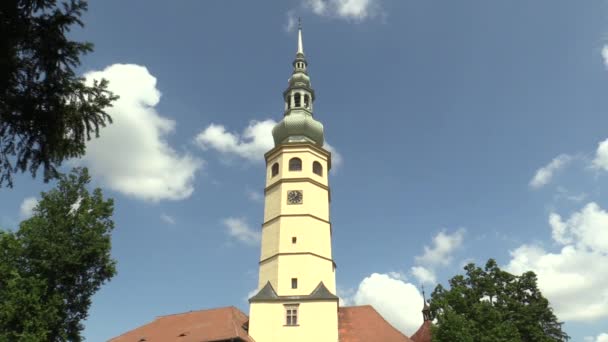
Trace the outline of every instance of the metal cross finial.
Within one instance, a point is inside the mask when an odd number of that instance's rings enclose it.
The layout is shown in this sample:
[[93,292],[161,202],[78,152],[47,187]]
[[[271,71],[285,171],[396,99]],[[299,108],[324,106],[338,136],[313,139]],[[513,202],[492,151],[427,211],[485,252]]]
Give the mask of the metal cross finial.
[[298,29],[302,30],[301,29],[302,27],[301,24],[301,17],[298,17]]

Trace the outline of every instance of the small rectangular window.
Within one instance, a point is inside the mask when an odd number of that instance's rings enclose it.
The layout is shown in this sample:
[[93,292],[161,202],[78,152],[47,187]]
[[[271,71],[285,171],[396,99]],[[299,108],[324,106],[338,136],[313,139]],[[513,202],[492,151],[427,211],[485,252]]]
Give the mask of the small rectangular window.
[[297,241],[297,237],[292,237],[292,244],[295,244]]
[[294,326],[298,325],[298,305],[285,305],[286,313],[286,325],[290,326]]
[[298,283],[298,279],[296,278],[292,278],[291,281],[291,288],[293,289],[297,289]]

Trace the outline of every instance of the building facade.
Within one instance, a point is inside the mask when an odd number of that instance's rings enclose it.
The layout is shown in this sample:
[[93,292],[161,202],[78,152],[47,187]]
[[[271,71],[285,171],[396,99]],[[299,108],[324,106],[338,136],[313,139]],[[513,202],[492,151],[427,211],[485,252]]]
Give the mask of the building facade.
[[265,154],[266,164],[266,176],[264,218],[262,226],[261,253],[259,265],[259,292],[250,299],[250,311],[249,334],[257,341],[338,341],[338,299],[336,295],[335,264],[332,258],[330,211],[329,207],[330,197],[328,174],[331,167],[331,154],[323,146],[324,138],[323,125],[313,117],[315,95],[307,70],[307,62],[304,54],[301,27],[298,32],[298,48],[293,65],[293,71],[283,95],[285,105],[283,118],[272,130],[275,147]]

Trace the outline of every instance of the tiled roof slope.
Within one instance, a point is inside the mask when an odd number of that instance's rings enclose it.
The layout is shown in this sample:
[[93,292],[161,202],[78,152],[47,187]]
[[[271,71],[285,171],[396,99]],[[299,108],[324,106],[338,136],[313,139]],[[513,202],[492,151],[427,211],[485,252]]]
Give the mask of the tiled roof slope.
[[194,311],[178,314],[157,317],[154,321],[114,338],[109,342],[201,342],[222,341],[236,339],[240,338],[242,341],[253,342],[242,326],[249,320],[247,316],[234,306],[206,310]]
[[431,342],[431,322],[427,320],[428,321],[424,321],[424,322],[415,334],[411,336],[411,340],[415,342]]
[[366,306],[342,307],[339,308],[339,341],[342,342],[411,342],[409,338],[400,332],[391,325],[370,305],[364,305]]

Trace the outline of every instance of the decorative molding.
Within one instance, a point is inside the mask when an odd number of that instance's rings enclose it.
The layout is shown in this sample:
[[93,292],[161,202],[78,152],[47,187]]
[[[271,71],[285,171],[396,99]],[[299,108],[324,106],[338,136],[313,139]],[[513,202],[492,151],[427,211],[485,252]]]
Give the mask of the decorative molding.
[[267,258],[260,261],[259,264],[260,265],[280,256],[299,255],[308,255],[315,256],[319,258],[323,259],[332,263],[334,268],[337,268],[337,266],[333,259],[328,258],[315,253],[309,252],[289,252],[285,253],[277,253]]
[[320,187],[321,188],[329,192],[330,194],[330,189],[328,186],[321,183],[309,177],[300,177],[296,178],[282,178],[274,182],[270,185],[265,188],[264,191],[265,194],[273,188],[283,183],[292,183],[305,182],[309,182]]
[[[330,152],[324,148],[312,143],[293,142],[291,143],[283,143],[273,148],[269,151],[264,154],[265,159],[267,165],[269,160],[276,153],[280,153],[282,149],[299,148],[308,148],[314,151],[323,155],[327,159],[328,167],[328,171],[331,170],[331,152]],[[287,153],[287,151],[283,151],[283,153]]]
[[329,224],[331,228],[331,222],[314,215],[310,214],[280,214],[262,223],[262,228],[275,221],[283,217],[302,217],[307,216],[322,222]]

